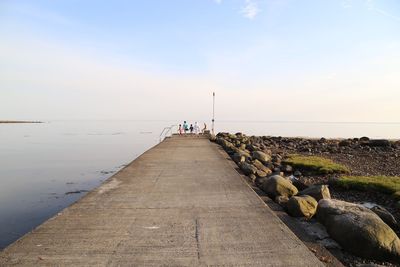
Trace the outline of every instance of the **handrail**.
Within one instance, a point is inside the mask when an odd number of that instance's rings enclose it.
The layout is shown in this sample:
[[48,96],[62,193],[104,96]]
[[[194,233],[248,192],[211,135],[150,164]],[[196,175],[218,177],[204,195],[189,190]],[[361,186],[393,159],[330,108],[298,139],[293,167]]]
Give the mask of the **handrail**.
[[[159,142],[161,142],[166,138],[168,134],[171,134],[172,136],[172,131],[173,127],[175,127],[178,125],[172,125],[168,127],[165,127],[160,134],[159,138]],[[164,134],[164,138],[163,135],[163,133]],[[164,133],[165,132],[165,135]]]

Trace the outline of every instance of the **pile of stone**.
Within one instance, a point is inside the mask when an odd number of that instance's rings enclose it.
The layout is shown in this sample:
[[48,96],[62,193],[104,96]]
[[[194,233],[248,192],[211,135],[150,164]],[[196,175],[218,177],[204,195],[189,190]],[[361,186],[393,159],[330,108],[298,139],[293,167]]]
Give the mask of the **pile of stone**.
[[[346,139],[330,139],[322,138],[318,139],[296,138],[289,137],[257,136],[246,137],[247,141],[253,145],[246,148],[251,150],[252,146],[261,150],[268,148],[279,148],[283,150],[290,151],[316,153],[347,153],[350,151],[368,152],[395,151],[400,150],[400,141],[392,141],[384,139],[370,139],[366,137]],[[229,137],[229,133],[223,133],[219,136]],[[242,138],[242,135],[237,136]]]
[[[234,134],[220,133],[210,139],[223,147],[244,174],[251,178],[252,182],[262,190],[272,199],[286,210],[288,214],[294,217],[303,217],[307,219],[314,217],[325,226],[331,238],[337,242],[346,250],[358,256],[371,259],[400,261],[400,240],[392,228],[397,227],[397,221],[385,209],[370,209],[358,204],[331,199],[328,185],[313,185],[308,187],[300,182],[293,173],[292,166],[282,165],[282,155],[272,153],[260,138],[250,137],[240,133]],[[370,142],[370,140],[363,139],[356,142]]]

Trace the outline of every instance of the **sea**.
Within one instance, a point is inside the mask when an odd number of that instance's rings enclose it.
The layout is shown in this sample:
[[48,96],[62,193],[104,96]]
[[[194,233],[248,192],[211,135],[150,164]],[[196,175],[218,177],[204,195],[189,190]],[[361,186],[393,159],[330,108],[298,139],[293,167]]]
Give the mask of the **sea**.
[[[181,121],[167,121],[99,120],[97,121],[48,121],[41,123],[32,123],[0,124],[0,250],[13,242],[82,197],[89,191],[95,188],[147,150],[160,142],[166,134],[176,133],[176,126]],[[215,121],[215,132],[240,132],[250,135],[259,135],[322,138],[349,138],[366,136],[374,138],[400,139],[400,123],[352,122],[248,121]],[[202,129],[203,122],[199,121]],[[212,126],[208,122],[206,127]]]

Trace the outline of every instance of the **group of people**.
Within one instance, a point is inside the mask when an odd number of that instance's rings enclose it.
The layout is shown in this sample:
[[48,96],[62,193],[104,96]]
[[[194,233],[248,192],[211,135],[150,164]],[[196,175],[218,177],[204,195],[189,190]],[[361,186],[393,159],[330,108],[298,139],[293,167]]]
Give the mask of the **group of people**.
[[185,120],[183,124],[179,124],[178,131],[178,132],[180,135],[189,133],[199,135],[197,134],[202,134],[207,130],[207,126],[205,122],[202,130],[200,130],[200,127],[196,121],[193,126],[193,124],[190,124],[190,127],[189,125]]

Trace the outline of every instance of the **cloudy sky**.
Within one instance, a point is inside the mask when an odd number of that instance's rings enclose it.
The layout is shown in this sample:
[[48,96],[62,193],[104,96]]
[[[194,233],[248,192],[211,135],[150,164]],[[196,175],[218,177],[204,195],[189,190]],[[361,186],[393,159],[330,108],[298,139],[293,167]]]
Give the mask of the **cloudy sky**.
[[40,120],[63,119],[180,119],[206,120],[211,117],[212,91],[216,92],[216,117],[221,120],[269,120],[398,122],[400,113],[400,2],[396,0],[243,0],[131,0],[106,1],[90,0],[40,0],[34,1],[0,0],[0,119],[27,119]]

